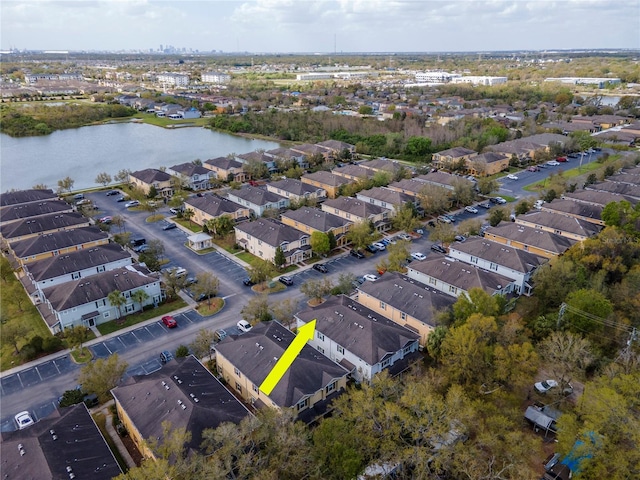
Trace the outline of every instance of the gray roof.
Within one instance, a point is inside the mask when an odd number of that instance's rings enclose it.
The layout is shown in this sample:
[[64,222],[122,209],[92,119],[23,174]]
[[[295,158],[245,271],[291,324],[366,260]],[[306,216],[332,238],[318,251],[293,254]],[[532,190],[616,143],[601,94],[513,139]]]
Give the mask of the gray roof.
[[488,151],[473,158],[473,161],[484,161],[487,165],[495,162],[502,161],[510,157],[502,153]]
[[516,223],[522,223],[526,222],[552,229],[555,231],[565,232],[585,237],[589,237],[598,234],[603,227],[593,223],[576,218],[554,213],[542,211],[534,211],[516,217]]
[[230,196],[234,196],[248,202],[253,205],[262,206],[280,202],[281,201],[287,199],[284,197],[268,191],[265,188],[257,187],[250,185],[243,185],[239,190],[232,190],[227,193]]
[[476,257],[484,259],[518,272],[525,273],[530,272],[547,261],[547,259],[526,251],[517,249],[503,244],[479,237],[470,238],[465,242],[457,242],[450,245],[450,250],[455,250]]
[[377,174],[375,170],[370,169],[357,165],[349,164],[342,167],[334,168],[332,171],[334,174],[347,177],[364,178],[370,178]]
[[535,228],[517,224],[512,222],[503,222],[495,227],[489,227],[485,232],[485,238],[490,238],[492,234],[509,240],[527,245],[556,254],[561,254],[578,241],[560,235]]
[[317,143],[317,145],[322,147],[327,148],[339,153],[346,149],[353,149],[354,146],[345,142],[340,141],[336,140],[328,140],[321,142]]
[[0,206],[2,207],[26,203],[39,202],[56,199],[58,196],[50,189],[46,189],[42,190],[38,189],[30,189],[28,190],[24,190],[9,192],[7,192],[0,194]]
[[372,199],[392,205],[397,208],[408,202],[415,202],[417,198],[404,193],[392,190],[386,187],[374,187],[374,188],[357,192],[357,198],[363,200]]
[[237,158],[244,160],[245,162],[256,161],[264,163],[270,163],[274,161],[274,158],[269,156],[262,152],[255,151],[247,153],[238,155],[237,154]]
[[640,200],[640,185],[631,184],[623,183],[609,182],[605,181],[606,182],[600,182],[586,186],[585,189],[589,190],[602,191],[626,196],[631,197],[637,201]]
[[269,182],[267,185],[268,190],[273,192],[274,189],[279,189],[290,193],[297,196],[302,196],[314,194],[318,191],[319,187],[316,187],[306,183],[301,182],[300,180],[287,178],[273,182]]
[[296,210],[288,210],[283,213],[282,216],[290,219],[302,225],[308,226],[312,229],[327,233],[331,230],[339,228],[353,223],[353,222],[333,214],[329,213],[317,208],[303,207]]
[[247,210],[247,208],[229,199],[213,194],[206,194],[201,197],[191,197],[185,201],[185,206],[194,208],[202,211],[209,215],[216,217],[226,214],[236,213],[239,210]]
[[31,275],[34,281],[38,282],[87,269],[89,268],[96,267],[128,258],[132,261],[131,255],[127,252],[119,245],[115,243],[107,244],[50,257],[27,264],[24,267]]
[[635,169],[631,169],[621,170],[620,172],[605,178],[605,181],[635,185],[640,185],[640,167],[636,167]]
[[[215,350],[225,358],[254,384],[259,387],[292,341],[295,335],[276,321],[256,325],[248,332],[241,335],[230,335],[216,345]],[[280,407],[293,407],[304,398],[324,388],[335,380],[346,376],[348,371],[318,352],[306,344],[268,397]]]
[[333,174],[333,173],[321,170],[310,174],[306,174],[302,176],[302,179],[308,179],[312,181],[324,184],[335,187],[338,187],[342,185],[349,184],[351,180],[341,176]]
[[209,175],[212,171],[200,165],[196,164],[192,162],[188,162],[168,167],[173,171],[187,177],[191,177],[194,175]]
[[[425,187],[425,182],[413,178],[411,179],[403,179],[397,182],[390,183],[387,188],[389,188],[393,190],[400,191],[413,196],[418,196],[422,192]],[[439,188],[445,188],[444,186]]]
[[298,241],[304,237],[309,237],[309,234],[300,231],[294,228],[274,220],[267,218],[261,218],[256,220],[236,225],[235,229],[246,233],[273,247],[279,246],[285,243],[290,243]]
[[567,199],[578,202],[587,203],[595,205],[599,205],[603,207],[612,202],[627,201],[634,205],[639,201],[631,197],[610,192],[589,190],[577,190],[573,192],[565,192],[562,196],[563,199]]
[[351,197],[337,197],[339,198],[326,200],[323,204],[322,208],[326,211],[325,207],[328,209],[335,209],[346,212],[360,219],[366,219],[380,214],[388,209]]
[[291,147],[291,150],[309,155],[320,153],[320,154],[325,155],[329,151],[333,149],[314,144],[303,144],[301,145],[296,145]]
[[[43,479],[66,480],[70,479],[67,467],[72,467],[71,471],[78,479],[109,480],[117,476],[122,472],[114,456],[83,402],[70,407],[55,409],[50,415],[24,430],[1,433],[0,450],[3,478],[14,479]],[[19,444],[23,446],[24,455],[20,454]]]
[[0,233],[4,239],[10,239],[30,235],[38,234],[55,230],[77,227],[81,225],[88,226],[90,225],[89,219],[79,213],[73,212],[63,212],[59,213],[44,215],[20,220],[6,224],[0,225]]
[[210,165],[220,169],[226,170],[233,169],[241,169],[243,165],[242,163],[232,158],[222,157],[219,157],[211,159],[205,161],[204,164]]
[[108,238],[108,234],[94,227],[82,227],[74,229],[45,234],[17,241],[10,246],[17,258],[26,258],[26,257],[54,251],[77,245],[103,240]]
[[435,312],[451,308],[455,301],[452,297],[398,273],[392,272],[387,272],[374,282],[365,282],[358,288],[359,292],[366,294],[430,326],[436,326],[433,318]]
[[41,202],[37,202],[5,206],[0,209],[0,221],[4,223],[16,220],[38,216],[47,214],[58,213],[66,211],[72,211],[73,207],[63,200],[45,200]]
[[305,155],[299,152],[296,152],[288,148],[284,147],[280,147],[272,150],[265,151],[265,155],[266,154],[275,158],[289,159],[293,158],[297,159],[298,158],[303,158]]
[[146,169],[130,173],[130,176],[138,179],[147,184],[152,184],[155,182],[165,182],[171,180],[171,175],[167,173],[157,169],[148,168],[150,169]]
[[446,188],[450,188],[456,183],[454,182],[463,181],[470,184],[471,182],[467,179],[461,176],[438,171],[435,172],[433,172],[415,177],[416,180],[423,182],[442,186]]
[[436,155],[444,156],[448,156],[454,158],[458,158],[476,153],[476,151],[463,147],[454,147],[449,149],[441,151],[436,153]]
[[417,262],[412,262],[408,267],[409,272],[414,271],[419,272],[468,292],[472,288],[476,287],[481,288],[490,294],[502,289],[513,282],[513,280],[493,272],[486,271],[466,263],[454,260],[441,254],[431,254],[426,260]]
[[562,214],[568,214],[585,218],[586,219],[592,219],[601,221],[601,215],[604,207],[602,206],[578,202],[567,199],[554,199],[552,202],[543,204],[540,209],[543,211],[547,211]]
[[385,171],[393,174],[400,169],[401,165],[397,162],[378,158],[365,162],[359,163],[359,166],[377,171]]
[[169,421],[173,429],[184,428],[192,435],[185,448],[191,451],[200,451],[203,438],[202,434],[205,429],[214,429],[226,422],[238,424],[246,417],[251,415],[247,408],[206,369],[193,355],[184,358],[179,358],[169,362],[163,368],[148,375],[138,375],[128,378],[125,383],[112,390],[112,394],[145,440],[161,438],[163,433],[162,422]]
[[316,330],[323,334],[370,365],[374,365],[380,362],[386,357],[392,355],[407,346],[419,340],[419,335],[363,306],[345,295],[331,298],[317,307],[306,309],[297,313],[296,317],[306,323],[316,319]]
[[55,311],[62,311],[106,298],[112,292],[116,290],[124,292],[141,288],[160,281],[156,278],[149,276],[149,271],[143,272],[144,267],[131,265],[126,267],[98,273],[89,277],[80,279],[49,287],[43,289],[43,294]]

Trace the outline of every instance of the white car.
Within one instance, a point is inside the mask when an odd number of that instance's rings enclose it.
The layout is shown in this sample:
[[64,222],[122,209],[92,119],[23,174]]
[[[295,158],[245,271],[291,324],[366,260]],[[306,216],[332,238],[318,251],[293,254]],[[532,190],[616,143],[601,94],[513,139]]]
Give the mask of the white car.
[[411,257],[415,260],[422,261],[420,260],[425,260],[427,257],[423,254],[419,252],[413,252],[415,253],[411,253]]
[[375,242],[377,243],[373,243],[373,246],[377,248],[378,250],[382,251],[386,250],[386,246],[383,243],[379,242]]
[[552,161],[550,161],[546,162],[547,165],[552,166],[556,166],[560,165],[560,163],[554,160]]
[[125,208],[129,208],[140,205],[140,202],[136,200],[133,200],[126,203],[125,204]]
[[405,233],[399,235],[400,239],[407,241],[411,241],[412,239],[413,238],[409,235]]
[[368,281],[372,281],[372,282],[377,280],[379,278],[375,275],[371,274],[365,274],[363,277],[364,279]]
[[508,174],[507,177],[508,179],[513,180],[518,180],[518,177],[517,176],[512,174]]
[[478,213],[478,209],[472,206],[466,206],[464,210],[469,213],[476,214]]
[[549,379],[534,384],[534,388],[540,393],[545,393],[553,388],[557,387],[559,383],[555,380]]
[[18,429],[21,430],[27,428],[35,423],[33,419],[28,411],[23,411],[15,415],[15,420],[18,426]]
[[252,328],[252,327],[248,322],[244,320],[241,320],[237,322],[237,326],[240,331],[244,333],[245,333],[249,332]]

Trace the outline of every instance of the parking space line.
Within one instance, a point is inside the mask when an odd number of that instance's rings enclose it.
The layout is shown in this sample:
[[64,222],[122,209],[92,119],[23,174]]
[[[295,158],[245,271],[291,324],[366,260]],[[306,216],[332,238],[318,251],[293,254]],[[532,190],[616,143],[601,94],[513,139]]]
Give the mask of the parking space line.
[[19,372],[17,375],[16,373],[17,378],[18,378],[23,389],[24,389],[24,385],[20,377],[20,376]]
[[39,371],[37,366],[35,367],[34,368],[40,379],[41,382],[43,380],[41,375]]
[[111,355],[112,355],[112,351],[109,348],[105,342],[102,342],[102,343],[109,353]]
[[121,344],[126,348],[128,346],[122,341],[121,336],[119,336],[117,337]]
[[131,333],[134,337],[138,343],[142,343],[139,338],[135,335],[135,331],[131,331]]
[[59,375],[61,373],[59,368],[55,360],[52,361],[52,362],[58,372]]

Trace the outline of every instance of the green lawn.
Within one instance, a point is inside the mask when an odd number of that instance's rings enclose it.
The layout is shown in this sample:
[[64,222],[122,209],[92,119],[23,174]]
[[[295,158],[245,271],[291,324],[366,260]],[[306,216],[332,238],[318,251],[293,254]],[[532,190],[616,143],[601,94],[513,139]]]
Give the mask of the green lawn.
[[[603,165],[596,162],[592,162],[583,166],[567,170],[562,172],[562,177],[566,179],[572,178],[592,172],[602,167]],[[523,187],[523,190],[533,192],[538,192],[544,189],[547,182],[547,178],[538,182]]]
[[157,126],[164,127],[171,127],[175,125],[183,125],[204,126],[208,125],[208,118],[203,117],[196,119],[187,119],[175,120],[164,117],[158,117],[154,114],[139,113],[133,117],[141,120],[145,123]]
[[174,220],[175,222],[188,229],[195,233],[199,233],[202,232],[202,228],[198,225],[182,218],[175,217]]
[[235,255],[242,260],[251,265],[255,264],[259,259],[259,258],[245,251],[243,251]]
[[129,315],[120,319],[100,324],[97,328],[103,336],[104,335],[132,326],[152,318],[170,313],[187,305],[182,299],[177,299],[171,302],[166,302],[160,305],[156,308],[152,308],[136,314]]

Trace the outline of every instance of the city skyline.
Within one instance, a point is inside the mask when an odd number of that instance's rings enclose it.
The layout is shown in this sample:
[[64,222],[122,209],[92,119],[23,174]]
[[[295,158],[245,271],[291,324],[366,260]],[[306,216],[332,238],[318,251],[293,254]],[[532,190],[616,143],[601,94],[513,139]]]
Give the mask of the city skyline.
[[529,1],[521,0],[476,1],[472,0],[436,1],[402,0],[395,1],[367,0],[319,1],[263,0],[155,1],[151,0],[63,1],[42,0],[20,1],[5,0],[0,5],[1,20],[0,49],[5,50],[129,51],[159,51],[161,46],[173,46],[181,51],[280,53],[403,52],[441,52],[596,49],[640,49],[637,25],[640,0],[616,3],[600,0]]

